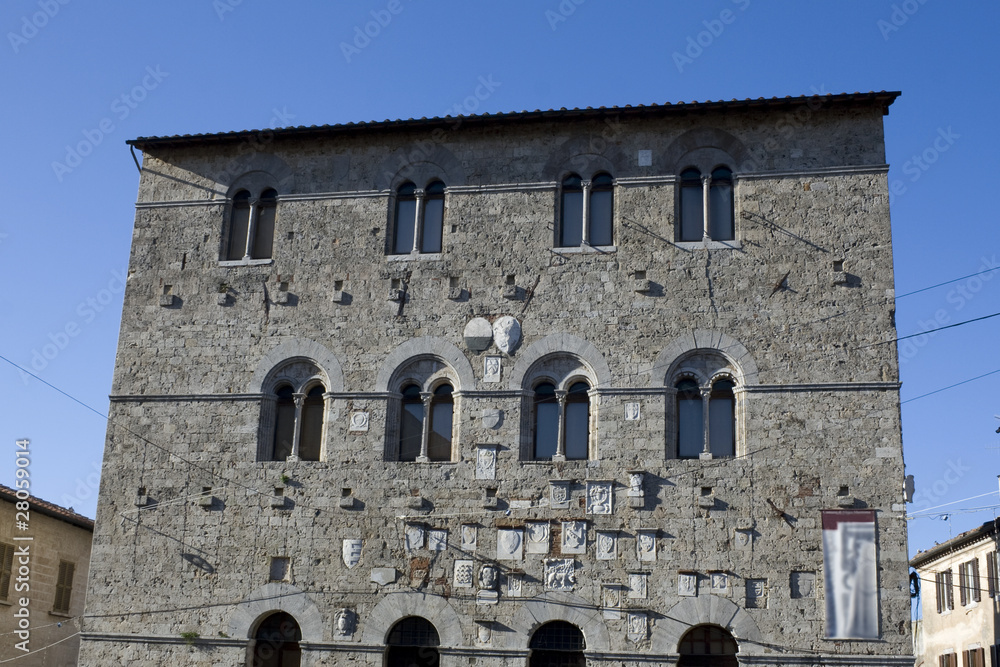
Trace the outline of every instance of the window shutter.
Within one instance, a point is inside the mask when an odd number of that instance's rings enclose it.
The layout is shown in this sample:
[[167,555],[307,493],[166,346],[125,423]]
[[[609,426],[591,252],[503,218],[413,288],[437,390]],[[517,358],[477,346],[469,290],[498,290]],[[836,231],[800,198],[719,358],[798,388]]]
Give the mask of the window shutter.
[[13,565],[14,545],[0,544],[0,599],[8,599],[11,578],[13,569]]
[[954,609],[953,580],[952,573],[950,569],[945,573],[946,591],[946,608],[950,610]]
[[987,572],[988,590],[990,598],[996,597],[998,591],[997,580],[997,552],[994,551],[987,554]]
[[[935,574],[935,581],[936,603],[937,613],[942,613],[943,609],[944,596],[943,583],[943,573],[939,572]],[[943,655],[938,657],[943,658]]]
[[961,563],[959,566],[960,583],[959,581],[960,595],[960,604],[963,606],[968,603],[968,589],[969,585],[968,568],[968,563]]
[[978,602],[981,600],[980,577],[978,563],[978,557],[971,561],[972,577],[972,600]]

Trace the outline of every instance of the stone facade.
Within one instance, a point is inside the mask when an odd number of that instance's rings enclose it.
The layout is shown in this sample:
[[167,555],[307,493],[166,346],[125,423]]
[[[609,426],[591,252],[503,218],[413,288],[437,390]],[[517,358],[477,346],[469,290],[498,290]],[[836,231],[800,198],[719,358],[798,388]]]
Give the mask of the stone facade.
[[[80,646],[79,634],[84,605],[94,526],[92,520],[73,511],[34,497],[24,498],[23,488],[20,499],[15,489],[0,485],[0,634],[4,639],[0,644],[0,661],[33,667],[71,667],[76,665]],[[27,515],[23,511],[24,507],[23,502],[27,502]],[[19,523],[27,524],[22,530]]]
[[991,520],[946,542],[919,553],[910,561],[918,577],[922,618],[916,643],[918,660],[927,665],[957,666],[993,665],[1000,657],[1000,626],[996,609],[1000,595],[1000,582],[998,578],[998,540],[1000,533],[996,522]]
[[[83,645],[83,664],[252,664],[262,627],[280,611],[295,620],[283,643],[305,665],[382,665],[398,621],[419,616],[436,629],[440,665],[524,665],[537,630],[549,621],[566,621],[583,634],[587,664],[676,664],[681,640],[692,626],[706,626],[735,640],[742,664],[912,665],[897,361],[894,339],[892,255],[882,120],[896,92],[789,99],[543,112],[134,140],[144,157],[113,390]],[[873,640],[826,639],[821,509],[869,508],[877,513],[879,638]],[[731,206],[732,233],[681,241],[682,202],[683,172],[694,165],[706,176],[721,164],[732,170],[732,194],[703,182],[713,212]],[[267,199],[265,187],[277,191],[271,256],[224,261],[238,217],[240,190]],[[573,188],[600,190],[602,173],[612,176],[611,198],[591,196],[593,221],[611,200],[611,244],[560,243]],[[429,219],[435,179],[444,183],[441,249],[395,253],[409,196]],[[692,456],[683,449],[695,413],[724,441]],[[451,400],[450,447],[427,421]],[[541,451],[535,437],[549,427],[565,450]],[[294,446],[274,461],[276,432]],[[696,385],[694,402],[684,403],[685,379]]]

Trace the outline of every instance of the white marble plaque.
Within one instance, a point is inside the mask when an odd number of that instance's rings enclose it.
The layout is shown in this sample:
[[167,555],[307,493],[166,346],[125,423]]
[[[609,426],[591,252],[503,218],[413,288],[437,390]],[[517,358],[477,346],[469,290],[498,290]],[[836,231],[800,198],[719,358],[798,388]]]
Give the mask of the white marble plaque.
[[656,561],[656,537],[657,531],[653,529],[638,530],[636,539],[637,555],[638,560],[642,562],[651,562]]
[[767,579],[746,579],[746,599],[745,608],[767,608]]
[[497,445],[477,445],[476,472],[476,479],[494,480],[496,475],[497,451]]
[[510,354],[519,344],[521,340],[521,327],[518,321],[514,317],[508,316],[504,316],[497,319],[494,323],[492,329],[493,339],[498,349],[505,354]]
[[463,337],[468,348],[476,353],[487,349],[492,342],[493,334],[493,328],[489,321],[484,318],[478,317],[469,321],[464,330]]
[[463,524],[461,527],[461,549],[466,552],[475,552],[477,548],[477,544],[478,528],[476,524]]
[[519,561],[523,559],[523,531],[520,529],[502,528],[497,530],[497,560],[512,560]]
[[709,573],[711,594],[723,596],[728,596],[730,592],[728,575],[724,572],[717,571]]
[[621,586],[617,584],[606,584],[602,586],[602,606],[603,618],[611,620],[617,620],[621,618],[622,598],[622,593]]
[[404,529],[405,545],[406,551],[413,552],[423,548],[425,535],[425,527],[421,524],[406,524]]
[[456,560],[454,566],[454,586],[458,588],[473,588],[473,582],[474,562],[471,560]]
[[351,432],[367,432],[369,429],[370,416],[368,412],[364,411],[351,412],[349,430]]
[[641,413],[640,403],[636,402],[629,402],[624,404],[624,415],[626,421],[637,421],[640,419]]
[[630,497],[644,497],[644,473],[640,471],[631,471],[628,473],[629,477],[629,486],[627,494]]
[[477,630],[477,641],[478,645],[485,646],[489,645],[491,643],[493,622],[486,620],[476,620]]
[[680,572],[678,575],[678,596],[692,597],[697,595],[697,574],[689,572]]
[[480,414],[483,425],[487,428],[496,430],[500,425],[503,418],[503,413],[500,409],[492,408],[482,409]]
[[582,554],[586,553],[587,522],[583,521],[566,521],[562,523],[561,546],[561,552],[564,554]]
[[518,598],[522,596],[523,584],[523,575],[519,573],[509,573],[506,578],[507,582],[507,597]]
[[525,549],[526,553],[543,554],[548,553],[550,544],[550,525],[548,521],[530,521],[525,523],[526,545]]
[[630,640],[636,643],[643,641],[648,637],[648,615],[644,612],[629,612],[627,618],[627,635]]
[[599,560],[613,560],[617,558],[617,531],[597,531],[596,536],[596,558]]
[[628,578],[629,585],[628,594],[629,599],[647,599],[647,573],[629,573]]
[[430,529],[427,534],[427,549],[434,551],[443,551],[447,549],[448,530],[444,529]]
[[544,582],[546,590],[556,590],[571,591],[575,585],[576,581],[575,572],[575,559],[570,558],[568,559],[546,559],[545,564]]
[[555,509],[565,509],[569,507],[570,497],[570,484],[568,481],[556,480],[550,480],[549,485],[549,494],[550,506]]
[[357,565],[360,560],[363,543],[361,539],[344,539],[342,545],[342,555],[345,565],[350,569]]
[[587,514],[608,515],[612,514],[613,494],[613,483],[608,481],[589,481],[586,483],[587,493]]
[[483,383],[499,383],[501,380],[501,363],[502,357],[498,356],[486,356],[484,359],[484,372]]
[[357,623],[357,618],[356,614],[352,609],[346,608],[342,608],[335,611],[335,619],[334,626],[335,636],[339,638],[347,638],[353,636]]

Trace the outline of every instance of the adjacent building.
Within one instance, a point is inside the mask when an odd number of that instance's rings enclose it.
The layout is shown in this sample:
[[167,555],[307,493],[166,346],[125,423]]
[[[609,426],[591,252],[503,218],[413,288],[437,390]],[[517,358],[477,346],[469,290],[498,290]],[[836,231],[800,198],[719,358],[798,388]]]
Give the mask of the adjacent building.
[[918,664],[942,667],[983,667],[1000,665],[1000,634],[998,566],[998,522],[990,519],[981,526],[916,555],[911,561],[919,583],[921,615]]
[[26,492],[0,485],[0,637],[0,661],[33,667],[68,667],[76,665],[80,642],[79,638],[94,527],[94,521],[73,511],[31,496]]
[[113,387],[82,655],[83,664],[394,665],[894,665],[912,665],[889,202],[882,122],[898,92],[528,112],[135,139],[142,163],[130,267]]

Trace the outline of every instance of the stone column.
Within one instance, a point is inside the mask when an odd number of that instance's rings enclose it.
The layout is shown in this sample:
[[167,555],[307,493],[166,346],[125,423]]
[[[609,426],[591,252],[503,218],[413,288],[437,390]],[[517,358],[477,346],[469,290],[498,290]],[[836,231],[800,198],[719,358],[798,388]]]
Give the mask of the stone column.
[[703,193],[703,241],[711,241],[710,230],[710,197],[711,175],[702,175]]
[[710,434],[709,430],[710,424],[710,408],[711,386],[706,387],[702,387],[700,391],[703,403],[703,451],[699,458],[703,460],[712,460],[712,455],[710,449]]
[[253,244],[259,208],[259,199],[254,198],[250,200],[250,208],[247,233],[247,237],[245,247],[244,261],[249,261],[251,258],[251,253],[253,249]]
[[589,240],[589,194],[592,184],[592,180],[581,180],[582,190],[582,216],[581,245],[585,246],[590,245]]
[[299,453],[300,449],[299,447],[301,428],[301,421],[303,404],[306,395],[301,393],[294,393],[293,398],[295,406],[295,414],[293,434],[293,441],[292,452],[287,458],[288,461],[300,461]]
[[556,454],[552,457],[552,461],[557,462],[562,462],[566,461],[565,450],[565,411],[567,391],[563,390],[556,390],[555,392],[559,406],[558,411],[557,448]]
[[416,461],[420,463],[425,463],[430,461],[428,454],[428,448],[430,431],[431,413],[433,393],[429,392],[421,392],[420,394],[423,404],[423,410],[422,431],[420,452],[417,457]]
[[413,253],[419,253],[421,247],[422,237],[423,204],[426,192],[422,189],[416,189],[415,192],[416,201],[414,219]]

